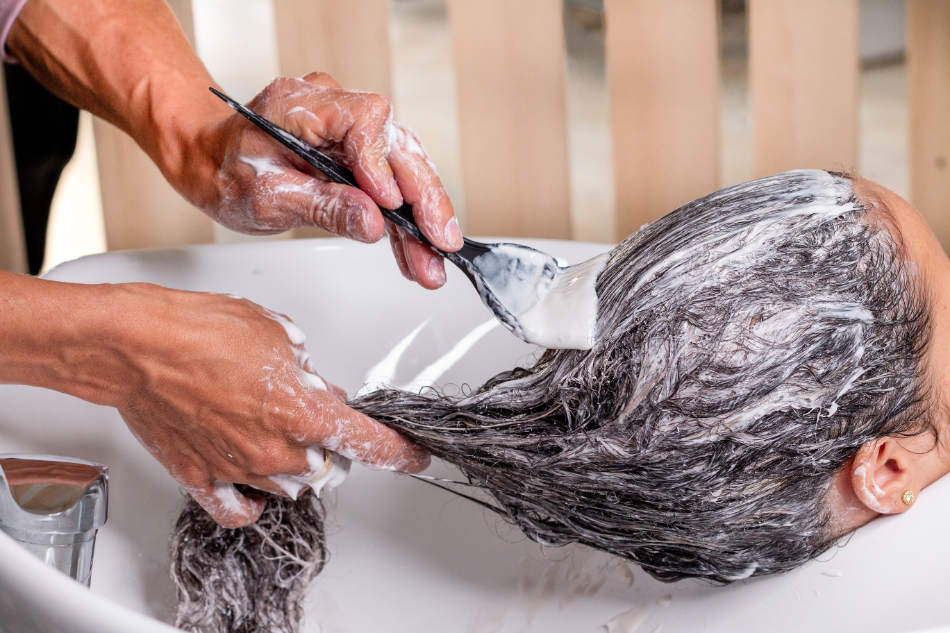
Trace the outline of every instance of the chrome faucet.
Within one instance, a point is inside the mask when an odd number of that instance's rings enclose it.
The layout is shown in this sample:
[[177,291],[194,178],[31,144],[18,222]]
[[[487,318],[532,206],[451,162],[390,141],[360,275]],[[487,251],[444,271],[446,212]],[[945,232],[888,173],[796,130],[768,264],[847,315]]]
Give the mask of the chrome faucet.
[[0,529],[47,564],[65,573],[81,583],[89,586],[96,533],[106,520],[109,472],[108,467],[91,462],[58,456],[37,455],[0,454]]

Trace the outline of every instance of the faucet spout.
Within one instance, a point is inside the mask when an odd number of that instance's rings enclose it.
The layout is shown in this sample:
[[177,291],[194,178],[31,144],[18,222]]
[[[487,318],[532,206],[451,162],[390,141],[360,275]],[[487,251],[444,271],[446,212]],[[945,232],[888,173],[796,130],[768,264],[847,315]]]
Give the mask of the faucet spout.
[[0,529],[46,563],[88,586],[91,578],[91,570],[96,534],[107,518],[109,470],[106,466],[78,459],[47,455],[28,455],[0,454]]

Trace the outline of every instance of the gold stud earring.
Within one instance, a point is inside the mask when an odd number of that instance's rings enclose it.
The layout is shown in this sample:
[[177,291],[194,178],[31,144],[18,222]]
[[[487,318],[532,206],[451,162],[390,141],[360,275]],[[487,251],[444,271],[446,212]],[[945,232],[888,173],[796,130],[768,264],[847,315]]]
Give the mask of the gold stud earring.
[[909,506],[913,503],[915,499],[915,495],[913,491],[907,489],[902,495],[901,500],[905,505]]

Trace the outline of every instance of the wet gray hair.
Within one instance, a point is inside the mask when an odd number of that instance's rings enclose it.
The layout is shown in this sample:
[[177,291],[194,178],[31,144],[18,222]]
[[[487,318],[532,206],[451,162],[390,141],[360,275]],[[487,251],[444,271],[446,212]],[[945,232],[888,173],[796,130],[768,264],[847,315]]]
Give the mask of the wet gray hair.
[[[175,526],[171,544],[171,576],[177,590],[176,627],[192,633],[297,633],[303,614],[302,605],[306,590],[313,579],[322,569],[327,559],[323,521],[324,507],[310,491],[296,500],[272,495],[260,519],[250,526],[233,530],[220,527],[190,496]],[[246,487],[241,491],[252,494]]]
[[884,436],[919,432],[924,427],[927,396],[920,360],[928,339],[928,304],[900,255],[899,242],[854,194],[848,177],[821,171],[794,171],[733,186],[688,203],[639,231],[614,249],[596,284],[600,310],[597,343],[590,351],[548,350],[533,367],[497,375],[474,394],[460,400],[388,390],[355,399],[352,406],[394,428],[461,469],[471,483],[492,493],[499,512],[536,541],[556,545],[577,542],[630,559],[661,581],[698,577],[721,583],[789,570],[824,552],[836,539],[824,501],[833,477],[865,442]]
[[539,543],[558,545],[578,542],[629,559],[662,581],[696,577],[720,583],[791,570],[828,549],[837,537],[824,501],[833,478],[863,443],[883,436],[918,433],[931,427],[925,413],[929,393],[920,362],[929,338],[928,301],[903,259],[899,240],[887,230],[883,211],[869,209],[854,195],[849,177],[822,171],[794,171],[733,186],[688,203],[638,231],[612,250],[598,281],[598,338],[592,350],[547,350],[534,366],[500,373],[471,395],[451,399],[430,388],[417,394],[387,388],[352,400],[349,405],[396,429],[461,470],[469,483],[495,498],[489,506]]

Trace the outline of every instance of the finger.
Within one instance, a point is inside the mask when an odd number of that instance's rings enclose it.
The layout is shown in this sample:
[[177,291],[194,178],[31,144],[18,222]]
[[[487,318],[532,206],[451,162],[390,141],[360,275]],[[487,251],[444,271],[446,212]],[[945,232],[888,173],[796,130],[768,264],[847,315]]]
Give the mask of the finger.
[[[393,210],[403,204],[403,198],[388,159],[390,152],[390,138],[392,126],[392,104],[378,94],[366,93],[358,100],[343,101],[342,106],[350,109],[349,116],[329,117],[327,131],[332,136],[342,134],[344,151],[360,188],[367,192],[379,205]],[[345,131],[339,125],[346,125],[348,117],[351,123]]]
[[232,484],[220,482],[215,482],[196,486],[184,485],[185,489],[200,506],[211,516],[214,521],[224,528],[233,529],[249,525],[257,521],[264,509],[266,502],[262,499],[248,497],[238,491]]
[[287,485],[288,476],[308,474],[311,469],[306,450],[300,447],[285,444],[271,448],[259,442],[249,442],[239,435],[230,438],[233,448],[223,450],[198,436],[193,437],[194,446],[205,460],[216,453],[217,459],[211,460],[204,472],[214,472],[214,478],[217,482],[246,484],[260,490],[275,494],[296,497],[292,486]]
[[462,247],[463,238],[450,200],[433,165],[415,135],[408,129],[398,124],[393,124],[389,161],[401,192],[406,202],[412,205],[414,218],[422,233],[438,248],[448,251],[455,251]]
[[281,439],[273,441],[269,447],[266,443],[244,441],[245,445],[236,449],[246,456],[247,464],[242,472],[234,476],[232,480],[236,482],[254,484],[253,478],[257,477],[265,479],[271,475],[280,474],[298,475],[309,472],[310,468],[306,449]]
[[353,187],[319,180],[300,172],[287,170],[281,177],[279,183],[272,183],[273,205],[278,213],[292,213],[299,216],[301,224],[321,227],[337,235],[368,243],[376,242],[382,237],[384,230],[384,220],[375,202],[365,193]]
[[401,240],[398,233],[398,229],[394,225],[389,224],[387,231],[389,235],[390,245],[400,271],[403,276],[410,281],[414,281],[406,260],[405,251]]
[[244,483],[257,489],[277,495],[284,496],[296,499],[304,485],[299,483],[292,476],[284,475],[272,475],[267,477],[253,476],[245,477]]
[[429,455],[426,451],[392,429],[347,406],[335,398],[323,397],[314,408],[320,412],[319,417],[300,441],[305,445],[320,445],[345,457],[382,468],[411,472],[419,472],[429,464]]
[[[321,73],[312,73],[301,79],[278,79],[271,83],[265,91],[251,102],[251,107],[265,116],[269,116],[292,134],[313,145],[319,146],[328,141],[341,141],[346,157],[359,185],[377,204],[389,208],[396,208],[402,205],[402,197],[388,161],[389,149],[389,131],[393,109],[389,100],[378,94],[339,90],[338,85],[332,78]],[[300,90],[302,82],[310,90]]]
[[315,85],[328,88],[337,89],[341,89],[342,87],[332,76],[324,72],[312,72],[303,76],[301,79]]
[[326,476],[329,472],[328,453],[320,447],[295,447],[302,457],[304,463],[290,466],[278,473],[271,474],[266,477],[251,476],[247,477],[247,483],[255,487],[296,499],[299,495],[302,489]]
[[444,285],[446,279],[442,257],[433,252],[430,248],[412,238],[399,228],[400,239],[406,259],[407,265],[414,279],[426,289],[436,289]]

